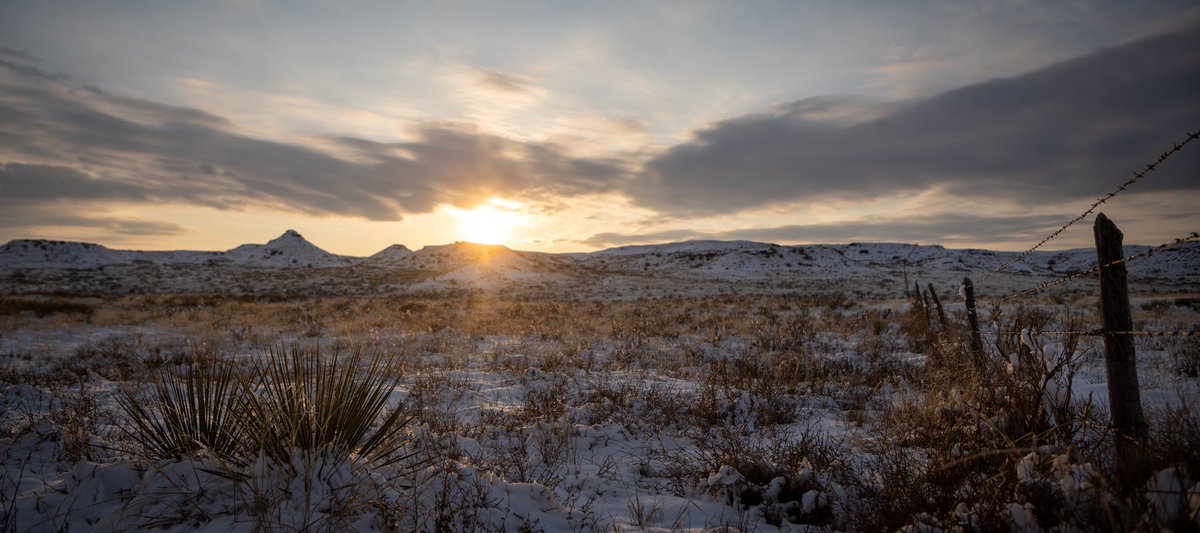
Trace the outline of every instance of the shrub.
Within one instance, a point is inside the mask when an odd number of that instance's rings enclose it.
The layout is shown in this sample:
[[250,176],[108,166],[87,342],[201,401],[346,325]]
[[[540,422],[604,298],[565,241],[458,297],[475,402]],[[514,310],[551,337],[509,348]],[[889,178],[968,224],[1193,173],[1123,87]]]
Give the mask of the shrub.
[[153,400],[146,402],[129,389],[117,397],[118,404],[132,426],[122,428],[142,449],[149,457],[178,459],[206,451],[220,458],[235,458],[246,454],[246,428],[242,423],[241,403],[243,396],[243,384],[232,365],[223,363],[194,363],[181,370],[161,367],[155,371]]
[[195,362],[180,370],[158,369],[149,401],[128,389],[117,400],[130,425],[122,427],[150,459],[175,459],[204,452],[243,465],[262,455],[280,464],[291,464],[296,451],[313,452],[334,451],[375,461],[386,458],[385,463],[404,459],[394,454],[405,444],[395,439],[408,420],[399,407],[384,415],[387,400],[401,378],[396,362],[379,353],[366,357],[359,351],[343,357],[338,351],[325,358],[318,349],[295,347],[270,350],[265,357],[250,364],[245,375],[228,362]]
[[328,358],[322,356],[319,350],[294,347],[290,349],[271,350],[265,359],[256,362],[252,372],[256,381],[245,396],[244,418],[255,442],[256,451],[281,461],[290,461],[294,449],[317,451],[327,447],[375,460],[396,451],[393,438],[407,421],[401,409],[395,409],[384,417],[378,428],[372,429],[383,412],[390,394],[402,378],[395,364],[378,352],[370,357],[356,351],[346,358],[336,351]]
[[60,299],[37,300],[22,298],[11,298],[5,297],[0,299],[0,316],[9,315],[17,315],[23,313],[30,313],[39,318],[45,317],[55,313],[78,314],[90,317],[95,310],[90,304]]

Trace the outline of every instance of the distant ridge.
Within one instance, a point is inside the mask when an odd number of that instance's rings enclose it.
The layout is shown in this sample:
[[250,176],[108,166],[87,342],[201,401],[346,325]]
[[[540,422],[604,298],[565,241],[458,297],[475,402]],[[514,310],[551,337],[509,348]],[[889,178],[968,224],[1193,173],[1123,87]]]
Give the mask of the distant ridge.
[[224,252],[198,251],[143,251],[113,250],[98,244],[78,242],[26,239],[14,240],[0,247],[0,268],[49,268],[74,269],[131,264],[176,265],[196,265],[229,264],[265,268],[320,267],[324,268],[352,265],[355,260],[327,252],[310,243],[294,230],[288,230],[279,237],[264,244],[245,244]]
[[[0,269],[87,269],[117,265],[228,265],[255,268],[328,268],[366,266],[428,272],[427,283],[462,286],[490,286],[509,281],[529,281],[602,275],[643,276],[714,281],[782,283],[798,279],[837,279],[878,280],[898,277],[956,279],[987,271],[1015,256],[1017,252],[947,249],[942,246],[893,243],[861,243],[791,246],[749,241],[695,241],[627,246],[586,253],[553,254],[512,250],[504,246],[461,242],[427,246],[415,251],[396,243],[368,257],[350,257],[333,254],[315,246],[294,230],[289,230],[265,244],[246,244],[224,252],[186,251],[151,252],[115,250],[93,243],[19,239],[0,246]],[[1200,283],[1200,243],[1191,243],[1129,263],[1131,274],[1167,282]],[[1012,267],[1012,274],[1051,277],[1088,270],[1095,264],[1095,252],[1090,249],[1036,252]],[[1124,248],[1128,255],[1146,250],[1144,246],[1129,245]]]
[[121,263],[125,261],[120,254],[101,245],[91,243],[34,239],[17,239],[0,246],[0,266],[14,268],[64,267],[71,268],[90,268]]
[[410,268],[433,272],[439,274],[424,285],[432,289],[447,285],[477,288],[495,288],[510,282],[531,282],[544,281],[554,278],[561,278],[563,273],[578,268],[577,261],[559,255],[513,250],[501,245],[490,245],[462,242],[452,244],[427,246],[410,256],[404,265]]

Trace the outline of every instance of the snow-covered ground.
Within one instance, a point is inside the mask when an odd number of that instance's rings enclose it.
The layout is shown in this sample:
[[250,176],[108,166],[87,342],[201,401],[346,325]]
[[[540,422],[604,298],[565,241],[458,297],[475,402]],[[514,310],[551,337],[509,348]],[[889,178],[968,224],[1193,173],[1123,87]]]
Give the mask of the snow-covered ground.
[[[271,242],[222,252],[122,252],[88,244],[14,240],[0,254],[0,531],[286,531],[703,531],[1095,529],[1200,527],[1200,418],[1200,338],[1180,336],[1137,338],[1141,394],[1150,427],[1151,469],[1130,493],[1115,491],[1103,342],[1098,338],[1020,332],[1095,328],[1095,284],[1085,279],[1006,304],[997,316],[981,305],[986,355],[970,356],[957,283],[965,274],[978,279],[1013,254],[892,243],[790,247],[744,242],[697,242],[621,248],[588,254],[550,255],[461,243],[412,251],[394,246],[371,258],[332,257],[291,231]],[[402,378],[386,405],[411,415],[399,463],[380,464],[332,450],[298,451],[290,465],[267,459],[232,461],[205,453],[174,458],[148,457],[128,432],[137,430],[116,400],[128,392],[150,396],[163,368],[180,372],[196,361],[230,361],[240,369],[293,346],[385,353],[400,365]],[[1147,330],[1195,330],[1200,317],[1195,246],[1131,262],[1135,327]],[[1085,250],[1036,254],[1021,267],[978,287],[983,301],[1091,267]],[[901,299],[905,280],[935,287],[945,307],[946,321]]]
[[[953,327],[917,334],[904,324],[912,317],[907,303],[783,297],[690,298],[655,302],[512,302],[471,297],[456,299],[333,298],[272,301],[170,296],[68,299],[79,307],[39,307],[28,302],[63,303],[52,297],[7,298],[8,308],[27,307],[0,316],[0,369],[3,373],[0,455],[0,525],[12,531],[273,530],[696,531],[857,530],[961,526],[1031,528],[1054,517],[1087,528],[1088,520],[1046,508],[1045,491],[1090,512],[1110,495],[1102,489],[1108,463],[1102,454],[1103,415],[1107,398],[1106,376],[1097,338],[1085,338],[1074,349],[1069,380],[1052,382],[1071,386],[1067,411],[1046,410],[1064,423],[1101,425],[1036,447],[992,450],[1004,460],[980,466],[980,475],[1008,478],[985,490],[968,475],[954,491],[938,489],[928,469],[951,453],[969,457],[990,440],[936,444],[936,431],[961,432],[993,418],[970,400],[966,385],[933,379],[931,358],[964,357]],[[403,361],[404,378],[390,401],[415,415],[406,429],[414,459],[383,467],[321,454],[299,455],[287,468],[267,461],[240,466],[206,456],[150,460],[140,456],[115,399],[122,390],[146,386],[154,367],[173,367],[196,357],[246,361],[292,343],[383,351]],[[1138,341],[1143,399],[1156,432],[1199,399],[1195,339],[1162,337]],[[1158,468],[1143,503],[1143,521],[1189,520],[1188,494],[1197,481],[1182,458],[1174,470]],[[1196,300],[1152,298],[1136,302],[1137,320],[1145,328],[1176,329],[1196,322]],[[1052,361],[1064,349],[1056,337],[1036,337],[1032,345]],[[1052,323],[1087,309],[1043,308]],[[1064,401],[1063,386],[1047,387],[1047,406]],[[988,336],[988,343],[1007,349],[1022,342]],[[1010,361],[993,348],[994,368],[1003,369]],[[934,494],[936,501],[912,501],[912,494]],[[951,303],[951,321],[961,320],[961,306]]]

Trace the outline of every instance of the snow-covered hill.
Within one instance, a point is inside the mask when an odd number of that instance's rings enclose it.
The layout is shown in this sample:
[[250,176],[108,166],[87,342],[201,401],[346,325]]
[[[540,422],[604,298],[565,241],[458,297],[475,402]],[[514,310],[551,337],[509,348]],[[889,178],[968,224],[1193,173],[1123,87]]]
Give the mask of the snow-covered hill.
[[488,266],[496,268],[527,268],[532,266],[526,256],[527,252],[518,252],[503,246],[460,242],[451,244],[427,246],[409,256],[405,262],[405,266],[416,269],[446,272],[473,265]]
[[844,253],[831,246],[786,246],[746,241],[691,241],[679,243],[622,247],[586,254],[575,254],[575,258],[588,266],[602,271],[665,272],[673,272],[681,275],[733,279],[768,278],[785,274],[830,274],[846,276],[868,274],[874,270],[846,258]]
[[263,245],[253,244],[245,244],[224,253],[224,258],[235,264],[260,267],[318,267],[325,268],[351,265],[352,261],[348,258],[332,254],[321,249],[310,243],[294,230],[287,230],[283,235]]
[[[769,278],[782,275],[833,277],[888,275],[906,271],[918,276],[923,274],[941,277],[983,275],[1017,257],[1019,253],[974,249],[952,250],[941,246],[888,243],[854,243],[846,245],[818,245],[790,246],[744,241],[692,241],[657,245],[630,246],[571,256],[585,265],[604,271],[672,272],[679,275],[736,279]],[[1200,243],[1190,243],[1140,258],[1127,265],[1132,275],[1174,277],[1191,282],[1200,281]],[[1097,263],[1094,249],[1035,252],[1012,265],[1006,272],[1045,276],[1057,276],[1088,270]],[[1147,246],[1125,246],[1126,255],[1144,252]]]
[[120,253],[97,244],[48,240],[20,239],[11,241],[0,247],[0,267],[9,268],[91,268],[122,263],[127,259]]
[[264,244],[245,244],[225,252],[191,251],[138,251],[112,250],[99,244],[43,240],[14,240],[0,247],[0,269],[79,269],[118,265],[150,264],[155,265],[204,265],[229,264],[252,267],[282,268],[297,267],[338,267],[351,265],[356,260],[327,252],[310,243],[294,230],[288,230],[279,237]]
[[[620,247],[589,253],[558,254],[518,251],[502,246],[461,243],[425,247],[417,252],[397,243],[367,258],[342,257],[324,251],[291,230],[265,244],[246,244],[225,252],[154,252],[113,250],[97,244],[39,240],[14,240],[0,247],[0,271],[84,271],[108,266],[124,268],[183,266],[202,274],[220,266],[257,269],[323,268],[336,278],[341,266],[376,269],[389,286],[420,290],[463,288],[531,287],[573,295],[606,294],[617,297],[695,292],[705,294],[720,293],[735,285],[760,290],[864,290],[895,293],[903,280],[954,287],[964,277],[978,278],[1018,256],[1017,252],[947,249],[941,246],[888,243],[789,246],[747,241],[698,241]],[[1096,260],[1094,249],[1039,251],[1021,259],[984,290],[994,295],[1092,268]],[[1200,243],[1190,243],[1151,254],[1128,264],[1132,280],[1185,291],[1200,288]],[[1125,246],[1126,255],[1145,251],[1144,246]],[[370,290],[358,277],[355,290]],[[146,277],[145,269],[132,275]]]
[[366,261],[381,263],[392,263],[404,260],[411,256],[414,252],[402,244],[394,244],[368,257]]
[[567,257],[535,252],[516,251],[503,246],[459,242],[454,244],[428,246],[392,264],[398,267],[433,272],[436,276],[425,282],[421,287],[433,289],[446,285],[480,288],[494,288],[507,283],[530,283],[561,278],[564,271],[570,271],[575,265],[575,261]]

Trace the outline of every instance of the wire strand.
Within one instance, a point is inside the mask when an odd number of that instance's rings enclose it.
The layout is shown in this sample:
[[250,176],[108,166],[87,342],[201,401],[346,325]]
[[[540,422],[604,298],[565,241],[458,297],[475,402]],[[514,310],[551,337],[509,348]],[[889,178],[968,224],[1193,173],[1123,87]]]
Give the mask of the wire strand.
[[1200,138],[1200,132],[1188,133],[1186,138],[1182,142],[1174,143],[1173,147],[1163,153],[1153,162],[1148,164],[1141,170],[1105,196],[1097,200],[1084,212],[1053,232],[1029,249],[1010,260],[1001,266],[993,270],[980,279],[979,283],[986,281],[995,275],[1008,269],[1059,235],[1071,226],[1093,213],[1098,207],[1144,177],[1148,173],[1155,170],[1158,166],[1193,140]]
[[[1176,336],[1185,337],[1200,336],[1200,327],[1194,327],[1190,330],[1137,331],[1106,331],[1101,328],[1079,331],[1050,330],[1046,331],[1028,331],[1031,336],[1046,335],[1067,336],[1071,335],[1080,336],[1122,336],[1155,337]],[[1023,335],[1025,331],[1006,331],[1004,332],[995,332],[994,335]]]
[[1097,265],[1088,270],[1080,272],[1046,282],[1032,288],[1009,294],[990,303],[994,305],[999,305],[1014,299],[1020,298],[1097,272],[1105,268],[1125,263],[1163,251],[1170,249],[1183,244],[1200,240],[1200,233],[1191,233],[1188,237],[1178,238],[1171,242],[1162,244],[1118,260],[1113,261],[1104,265]]

